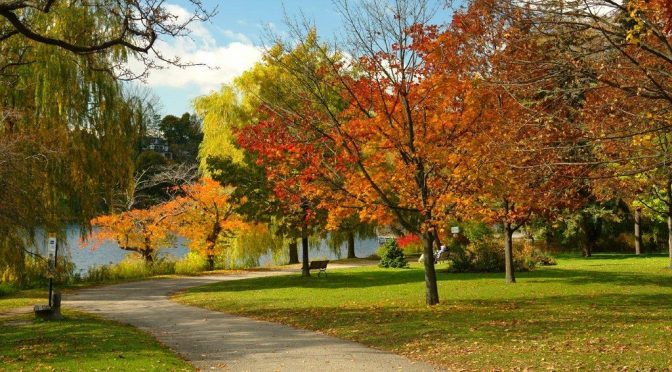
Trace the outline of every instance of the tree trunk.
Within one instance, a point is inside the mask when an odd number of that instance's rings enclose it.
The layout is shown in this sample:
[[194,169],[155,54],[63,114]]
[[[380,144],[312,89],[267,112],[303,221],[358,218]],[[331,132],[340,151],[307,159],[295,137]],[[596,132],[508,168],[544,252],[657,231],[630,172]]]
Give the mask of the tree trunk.
[[668,235],[668,245],[669,259],[669,263],[668,267],[672,270],[672,207],[670,207],[670,212],[669,210],[667,219]]
[[298,254],[298,247],[296,239],[292,238],[292,240],[289,244],[289,264],[295,264],[299,263]]
[[424,260],[426,292],[426,301],[427,305],[435,305],[439,303],[439,297],[435,267],[433,245],[434,239],[433,232],[430,230],[423,234],[424,238]]
[[634,219],[635,225],[634,229],[635,237],[635,254],[640,256],[642,247],[641,222],[641,208],[636,208],[635,210]]
[[504,222],[505,235],[505,277],[506,283],[516,283],[515,277],[513,259],[513,242],[512,238],[513,234],[513,229],[510,222]]
[[593,244],[588,241],[586,241],[582,247],[582,255],[587,258],[592,256]]
[[219,222],[219,213],[217,209],[216,214],[216,221],[213,225],[210,234],[206,237],[206,242],[207,262],[208,270],[211,271],[215,269],[215,249],[216,243],[221,232],[221,226]]
[[151,249],[146,249],[141,252],[141,253],[144,260],[147,265],[153,264],[154,260],[154,257]]
[[431,230],[433,230],[433,234],[437,249],[440,249],[442,244],[440,237],[438,233],[438,229],[435,227]]
[[667,216],[668,238],[668,246],[669,262],[668,267],[672,270],[672,179],[668,178],[666,187],[667,195],[666,205],[667,205]]
[[145,264],[152,264],[154,261],[151,239],[149,235],[145,233],[143,248],[140,252],[145,262]]
[[355,252],[355,239],[354,232],[348,232],[347,251],[347,258],[352,259],[357,258]]
[[584,213],[581,219],[581,227],[584,233],[584,242],[582,247],[582,251],[584,257],[591,257],[593,252],[597,246],[597,240],[599,236],[599,232],[597,226],[594,226],[590,221],[590,216]]
[[309,259],[308,248],[309,250],[308,241],[308,235],[306,229],[306,227],[304,227],[302,233],[302,239],[301,237],[302,245],[302,276],[307,277],[311,276],[310,275],[309,266]]
[[208,253],[206,261],[207,261],[207,270],[209,271],[213,271],[215,268],[215,258],[213,254]]

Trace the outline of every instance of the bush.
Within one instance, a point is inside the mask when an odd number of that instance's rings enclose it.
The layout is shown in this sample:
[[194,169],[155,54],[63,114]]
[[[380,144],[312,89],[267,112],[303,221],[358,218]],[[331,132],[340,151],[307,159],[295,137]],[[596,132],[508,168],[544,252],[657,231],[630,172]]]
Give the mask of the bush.
[[197,273],[202,272],[207,270],[207,260],[199,254],[195,252],[189,252],[186,257],[176,262],[175,263],[175,274],[184,275],[192,275]]
[[404,254],[397,244],[395,240],[392,240],[386,244],[380,252],[381,259],[379,265],[380,267],[389,268],[404,268],[408,266],[408,264],[404,256]]
[[[449,271],[455,273],[478,272],[503,272],[505,269],[505,257],[504,248],[502,242],[493,238],[476,240],[466,247],[457,245],[452,246],[450,252],[450,256],[451,263]],[[514,246],[514,271],[530,271],[534,266],[534,262],[530,258],[532,254],[525,251],[529,248],[516,243]]]
[[534,249],[530,258],[530,266],[534,267],[537,266],[553,266],[558,264],[555,259],[546,253],[538,249]]
[[[23,276],[21,286],[23,288],[33,288],[44,287],[48,285],[49,281],[47,274],[49,272],[48,267],[48,262],[46,259],[33,257],[26,257],[23,270]],[[57,283],[65,284],[73,282],[74,263],[68,261],[66,257],[60,256],[58,260],[57,268],[53,279]]]
[[[170,275],[174,274],[187,275],[194,274],[207,270],[207,264],[205,258],[194,252],[190,252],[187,256],[179,260],[172,258],[161,258],[152,263],[148,264],[142,259],[135,255],[129,255],[117,264],[92,266],[84,275],[74,272],[74,264],[68,261],[66,257],[59,257],[58,269],[54,278],[55,282],[59,285],[77,283],[102,283],[129,280],[141,279],[159,275]],[[23,275],[20,281],[9,270],[0,268],[0,296],[12,293],[20,289],[43,288],[47,286],[49,281],[48,276],[47,261],[41,258],[26,257],[21,271]]]
[[106,265],[90,267],[84,279],[85,282],[93,282],[93,283],[145,278],[157,275],[168,275],[175,274],[175,262],[163,259],[157,260],[149,265],[142,259],[132,256],[128,256],[116,265]]
[[407,254],[413,254],[422,253],[424,249],[424,245],[420,237],[416,235],[412,234],[407,234],[407,235],[400,237],[396,239],[398,246]]
[[0,297],[7,296],[16,293],[20,289],[16,286],[10,283],[0,283]]

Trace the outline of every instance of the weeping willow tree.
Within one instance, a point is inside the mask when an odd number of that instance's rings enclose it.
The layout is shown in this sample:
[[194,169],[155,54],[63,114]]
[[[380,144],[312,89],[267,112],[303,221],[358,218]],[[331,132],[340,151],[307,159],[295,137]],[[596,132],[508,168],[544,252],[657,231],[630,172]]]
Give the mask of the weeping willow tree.
[[232,128],[238,127],[252,121],[252,111],[242,102],[238,91],[234,86],[224,85],[219,92],[197,98],[193,103],[196,112],[202,119],[203,139],[199,148],[199,155],[200,171],[204,174],[210,174],[208,167],[208,158],[230,158],[234,163],[239,164],[243,161],[243,152],[235,144]]
[[342,247],[346,244],[347,252],[347,258],[357,258],[355,241],[358,239],[367,239],[377,237],[375,225],[364,223],[360,221],[357,215],[354,215],[342,220],[337,229],[328,232],[322,237],[326,239],[327,244],[332,251],[340,257]]
[[[12,37],[0,41],[0,273],[4,272],[4,279],[21,280],[25,251],[37,229],[58,232],[63,235],[67,226],[74,224],[86,228],[91,218],[96,215],[111,197],[115,188],[126,188],[132,180],[134,145],[140,132],[142,117],[136,101],[124,95],[121,84],[114,76],[115,66],[124,63],[128,57],[126,49],[117,46],[90,55],[76,55],[64,49],[20,37]],[[49,29],[53,35],[63,34],[76,43],[95,43],[89,30],[93,27],[105,27],[106,15],[87,12],[85,7],[72,5],[69,11],[56,18],[44,19],[52,24]],[[40,18],[36,16],[32,22],[40,22]]]
[[271,229],[260,224],[258,225],[251,225],[251,229],[236,232],[225,244],[218,259],[220,266],[228,269],[247,268],[259,266],[262,257],[268,255],[275,262],[282,262],[286,256],[283,247],[285,246],[283,238],[279,236]]

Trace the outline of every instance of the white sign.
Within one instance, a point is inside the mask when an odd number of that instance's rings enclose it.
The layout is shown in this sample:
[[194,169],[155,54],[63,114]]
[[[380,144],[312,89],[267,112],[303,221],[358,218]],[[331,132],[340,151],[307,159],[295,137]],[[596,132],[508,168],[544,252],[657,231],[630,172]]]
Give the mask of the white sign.
[[56,252],[56,247],[57,241],[56,237],[50,236],[48,239],[47,253],[49,257],[55,256]]
[[55,270],[55,260],[56,256],[57,240],[55,236],[50,236],[48,239],[47,251],[48,257],[48,262],[49,270],[51,271]]
[[458,226],[455,226],[451,227],[451,233],[454,234],[459,234],[460,232],[460,227]]

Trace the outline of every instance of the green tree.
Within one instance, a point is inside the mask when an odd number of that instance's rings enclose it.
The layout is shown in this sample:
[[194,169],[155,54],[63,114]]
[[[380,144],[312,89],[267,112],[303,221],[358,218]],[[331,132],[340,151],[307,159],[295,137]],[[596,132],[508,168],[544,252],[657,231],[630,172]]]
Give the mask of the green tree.
[[179,162],[186,162],[195,163],[197,158],[198,149],[203,137],[200,128],[200,124],[197,117],[188,113],[184,113],[180,118],[172,115],[168,115],[163,118],[159,124],[159,129],[163,135],[169,146],[175,160]]

